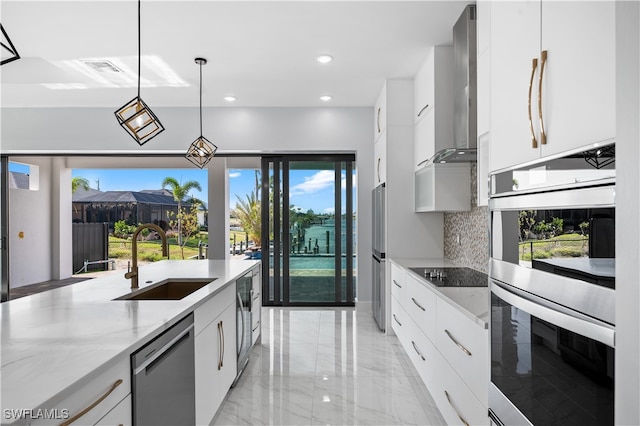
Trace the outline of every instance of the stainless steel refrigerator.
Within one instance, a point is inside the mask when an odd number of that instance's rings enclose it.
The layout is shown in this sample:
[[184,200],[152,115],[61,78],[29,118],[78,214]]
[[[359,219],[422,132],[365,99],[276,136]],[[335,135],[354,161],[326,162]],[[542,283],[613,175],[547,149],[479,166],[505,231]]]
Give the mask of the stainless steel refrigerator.
[[373,190],[372,203],[373,223],[372,232],[372,286],[372,306],[374,319],[381,330],[385,332],[385,305],[386,301],[385,294],[385,231],[386,224],[385,217],[385,203],[386,198],[385,193],[386,189],[385,184],[381,184]]

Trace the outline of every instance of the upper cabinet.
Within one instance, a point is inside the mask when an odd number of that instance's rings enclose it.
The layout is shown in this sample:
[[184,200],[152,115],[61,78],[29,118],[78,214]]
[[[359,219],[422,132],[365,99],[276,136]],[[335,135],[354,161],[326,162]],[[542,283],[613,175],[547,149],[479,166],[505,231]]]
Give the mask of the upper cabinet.
[[[386,81],[378,97],[374,111],[374,187],[387,182],[388,168],[395,166],[396,156],[389,155],[388,151],[402,149],[406,159],[406,147],[403,145],[404,141],[399,141],[398,129],[405,128],[413,128],[412,110],[413,104],[413,84],[412,80],[395,79]],[[412,134],[409,144],[413,142]],[[401,165],[398,167],[408,167],[408,165]],[[406,161],[412,161],[410,157]]]
[[453,135],[453,50],[452,46],[436,46],[431,48],[424,62],[415,77],[414,90],[414,109],[413,114],[415,125],[414,156],[414,170],[418,169],[439,150],[454,146]]
[[490,129],[491,133],[490,170],[496,170],[594,143],[615,138],[615,2],[602,1],[586,2],[558,2],[549,0],[537,1],[491,2],[491,46]]
[[383,89],[378,98],[375,107],[374,128],[375,142],[381,137],[383,133],[386,128],[386,118],[387,110],[386,99],[387,101],[386,92],[386,84],[384,89]]

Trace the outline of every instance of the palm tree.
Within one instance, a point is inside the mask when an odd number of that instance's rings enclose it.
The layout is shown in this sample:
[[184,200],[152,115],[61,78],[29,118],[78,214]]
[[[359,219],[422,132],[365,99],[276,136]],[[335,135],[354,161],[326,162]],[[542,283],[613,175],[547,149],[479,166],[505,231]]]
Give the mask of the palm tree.
[[[167,186],[171,189],[173,196],[174,200],[178,203],[178,212],[180,212],[182,207],[182,203],[192,189],[197,189],[198,191],[202,191],[201,185],[196,181],[192,180],[188,181],[181,185],[175,178],[171,177],[167,177],[163,180],[162,187],[164,190]],[[182,246],[182,226],[181,221],[179,216],[178,218],[178,244]]]
[[80,188],[84,189],[85,191],[90,189],[89,182],[86,178],[80,177],[73,177],[72,180],[71,184],[72,188],[72,193],[74,193]]

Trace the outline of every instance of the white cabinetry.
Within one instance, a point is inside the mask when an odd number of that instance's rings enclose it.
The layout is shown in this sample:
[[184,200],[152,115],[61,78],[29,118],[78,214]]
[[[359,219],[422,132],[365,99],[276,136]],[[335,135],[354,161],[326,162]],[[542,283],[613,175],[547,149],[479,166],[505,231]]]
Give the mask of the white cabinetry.
[[414,109],[413,113],[415,125],[414,134],[414,212],[463,211],[470,210],[470,179],[469,164],[433,164],[428,162],[437,151],[455,146],[453,135],[453,46],[436,46],[430,48],[428,55],[415,77],[414,92]]
[[251,297],[252,301],[251,311],[252,315],[252,344],[256,344],[261,336],[261,310],[262,306],[261,285],[261,267],[257,266],[252,272],[253,276]]
[[489,161],[489,155],[491,132],[490,133],[491,113],[491,0],[479,0],[476,5],[477,15],[476,25],[477,31],[477,135],[477,206],[488,206],[488,173],[490,168]]
[[[132,420],[131,402],[130,357],[125,355],[117,363],[98,375],[69,395],[65,396],[58,402],[46,408],[58,414],[60,418],[56,420],[43,418],[34,420],[29,424],[34,425],[67,424],[63,422],[87,425],[106,424],[101,419],[108,415],[109,422],[113,421],[112,425],[120,423],[124,425],[131,424]],[[68,418],[63,414],[63,410],[68,410]],[[110,413],[117,408],[116,412]],[[125,403],[120,405],[121,401]],[[124,400],[128,399],[128,403]]]
[[414,193],[414,211],[419,212],[450,211],[467,211],[471,209],[470,193],[470,163],[451,163],[449,164],[430,164],[421,168],[415,172]]
[[119,403],[102,418],[96,424],[96,426],[113,426],[111,425],[127,426],[132,425],[132,398],[130,393],[126,398]]
[[195,346],[196,406],[196,424],[209,424],[213,418],[219,406],[223,400],[235,377],[237,369],[236,350],[236,332],[235,285],[231,284],[204,304],[195,310]]
[[440,293],[391,260],[391,278],[393,283],[391,302],[392,327],[399,340],[434,399],[448,425],[461,424],[486,425],[490,422],[487,415],[489,374],[489,340],[488,330],[469,318],[448,300],[444,299]]
[[430,48],[428,55],[415,77],[414,92],[414,109],[413,114],[415,125],[414,156],[414,170],[418,169],[421,163],[431,158],[437,151],[454,146],[453,131],[453,46],[436,46]]
[[491,2],[491,85],[490,89],[491,107],[491,146],[490,169],[496,170],[595,143],[612,139],[615,135],[615,2],[600,1],[575,3],[544,0],[540,1]]
[[[412,153],[414,145],[414,108],[414,80],[398,79],[391,79],[386,81],[380,96],[386,99],[386,126],[376,144],[376,159],[380,158],[380,180],[386,183],[386,202],[385,211],[386,231],[385,248],[386,256],[402,258],[420,256],[442,258],[444,234],[443,217],[442,213],[426,214],[416,214],[412,194],[415,179]],[[391,268],[387,267],[384,280],[385,304],[385,312],[390,313],[391,291],[392,285],[389,272]],[[391,325],[392,317],[387,314],[385,320],[385,331],[394,332]],[[378,162],[374,166],[375,186],[379,185],[377,177]]]

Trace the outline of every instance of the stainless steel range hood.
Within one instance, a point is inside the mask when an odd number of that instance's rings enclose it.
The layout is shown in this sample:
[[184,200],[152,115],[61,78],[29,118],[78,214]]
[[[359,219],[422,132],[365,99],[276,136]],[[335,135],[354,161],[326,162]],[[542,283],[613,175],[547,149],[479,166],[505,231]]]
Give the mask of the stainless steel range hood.
[[453,74],[454,124],[453,134],[455,146],[438,151],[430,161],[435,164],[442,163],[461,163],[477,161],[477,94],[476,77],[477,72],[476,59],[476,5],[467,5],[453,28]]

